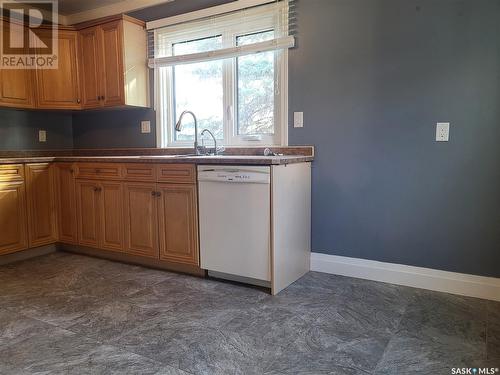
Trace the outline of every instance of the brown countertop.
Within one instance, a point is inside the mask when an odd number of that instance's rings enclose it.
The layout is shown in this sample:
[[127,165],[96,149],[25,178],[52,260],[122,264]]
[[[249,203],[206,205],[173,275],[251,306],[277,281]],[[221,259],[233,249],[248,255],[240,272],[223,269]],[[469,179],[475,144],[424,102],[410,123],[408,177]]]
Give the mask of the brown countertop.
[[60,162],[106,162],[111,163],[115,162],[138,163],[178,163],[201,164],[236,165],[277,165],[308,162],[313,162],[314,156],[300,155],[266,156],[248,155],[230,155],[208,156],[170,155],[118,156],[109,156],[66,156],[44,157],[20,157],[0,158],[0,164],[33,163]]

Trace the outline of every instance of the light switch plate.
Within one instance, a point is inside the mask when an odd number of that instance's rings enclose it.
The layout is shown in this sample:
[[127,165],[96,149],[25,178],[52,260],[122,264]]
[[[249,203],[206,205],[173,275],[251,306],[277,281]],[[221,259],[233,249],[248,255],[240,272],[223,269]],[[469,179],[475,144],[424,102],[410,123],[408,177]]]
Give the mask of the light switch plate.
[[44,130],[39,130],[38,139],[39,137],[39,142],[46,142],[46,131]]
[[304,124],[303,123],[303,112],[294,112],[294,128],[302,128]]
[[151,128],[150,121],[141,121],[141,133],[151,133]]
[[446,123],[442,122],[444,123],[437,123],[436,128],[436,141],[439,142],[448,142],[449,140],[450,123]]

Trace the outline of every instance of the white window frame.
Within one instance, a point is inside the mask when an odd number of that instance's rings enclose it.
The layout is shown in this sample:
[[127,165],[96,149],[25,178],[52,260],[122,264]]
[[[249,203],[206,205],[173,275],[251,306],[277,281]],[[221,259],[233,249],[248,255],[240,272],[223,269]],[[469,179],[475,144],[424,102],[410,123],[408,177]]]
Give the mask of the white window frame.
[[[223,145],[228,146],[263,146],[288,145],[288,49],[274,50],[275,56],[274,72],[276,89],[274,99],[274,134],[257,137],[237,134],[237,91],[236,68],[237,58],[225,59],[223,63],[223,126],[224,136]],[[171,51],[174,44],[196,39],[222,35],[222,42],[223,46],[234,45],[237,36],[249,34],[274,29],[277,37],[285,30],[282,19],[274,6],[264,17],[261,10],[258,17],[243,20],[239,25],[235,20],[240,15],[236,13],[217,17],[216,19],[206,19],[168,27],[168,38],[167,51]],[[160,68],[156,67],[155,72],[155,100],[157,111],[157,147],[192,147],[193,141],[183,141],[175,140],[174,131],[174,86],[172,80],[172,67]],[[162,101],[162,91],[163,91],[166,99]],[[160,69],[164,69],[164,73],[160,74]],[[155,29],[155,41],[157,31]]]

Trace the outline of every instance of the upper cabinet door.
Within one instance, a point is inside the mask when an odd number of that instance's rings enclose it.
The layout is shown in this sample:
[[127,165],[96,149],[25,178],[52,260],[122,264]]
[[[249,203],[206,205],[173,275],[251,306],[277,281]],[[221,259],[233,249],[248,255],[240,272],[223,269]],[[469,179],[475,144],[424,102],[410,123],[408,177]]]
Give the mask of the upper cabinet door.
[[[59,30],[58,35],[58,69],[36,69],[38,94],[38,107],[50,109],[81,109],[80,93],[77,64],[77,33],[73,31]],[[49,38],[51,34],[49,32],[44,34],[40,33],[41,39]]]
[[[34,98],[33,71],[26,69],[10,69],[6,70],[0,70],[0,105],[4,106],[20,108],[33,108],[35,104]],[[11,32],[15,33],[21,39],[23,35],[23,27],[20,25],[13,25]],[[10,26],[7,22],[3,22],[3,28],[2,32],[5,33],[6,28]]]
[[81,84],[82,102],[82,106],[85,108],[95,108],[101,106],[101,83],[100,70],[102,65],[101,58],[99,51],[100,28],[98,26],[86,29],[79,32],[79,39],[80,55],[79,64]]
[[122,21],[115,21],[100,26],[101,30],[101,46],[100,50],[102,54],[102,63],[101,67],[102,71],[101,75],[103,90],[102,94],[104,97],[103,101],[105,106],[125,105],[124,90],[124,79],[123,56],[123,25]]
[[42,163],[38,164],[27,164],[25,169],[28,207],[28,221],[29,243],[30,247],[34,247],[53,243],[57,241],[57,227],[55,193],[53,166],[48,163]]

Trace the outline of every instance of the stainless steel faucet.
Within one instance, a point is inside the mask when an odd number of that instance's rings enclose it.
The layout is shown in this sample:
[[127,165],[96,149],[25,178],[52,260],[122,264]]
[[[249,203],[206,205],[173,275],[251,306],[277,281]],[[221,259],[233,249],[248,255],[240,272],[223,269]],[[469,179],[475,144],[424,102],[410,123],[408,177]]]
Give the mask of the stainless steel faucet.
[[201,133],[201,137],[202,136],[206,133],[207,133],[212,137],[214,144],[214,148],[213,155],[218,155],[218,151],[216,138],[215,137],[213,133],[208,129],[204,129]]
[[198,143],[198,130],[197,119],[195,115],[192,111],[186,110],[181,113],[181,114],[175,126],[175,130],[180,132],[182,129],[182,120],[184,116],[184,115],[189,114],[193,117],[194,121],[195,131],[195,136],[194,147],[196,155],[200,155],[202,154],[199,148]]

